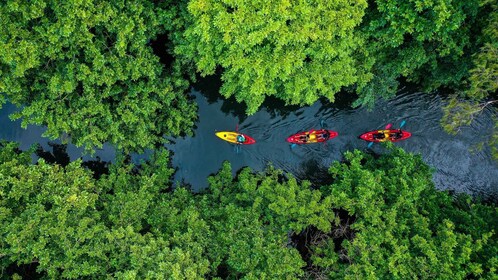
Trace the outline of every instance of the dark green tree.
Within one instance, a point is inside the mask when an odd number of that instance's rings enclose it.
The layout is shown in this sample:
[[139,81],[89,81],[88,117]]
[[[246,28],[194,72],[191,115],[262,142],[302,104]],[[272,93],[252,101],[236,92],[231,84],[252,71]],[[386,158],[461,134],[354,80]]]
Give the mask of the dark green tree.
[[390,98],[396,93],[398,86],[398,79],[403,78],[423,85],[427,91],[443,86],[449,86],[458,87],[463,79],[468,73],[471,63],[469,50],[475,46],[471,43],[473,28],[476,24],[479,7],[479,1],[458,0],[454,1],[394,0],[374,0],[369,2],[369,6],[365,14],[360,30],[366,41],[358,60],[365,65],[366,71],[373,74],[372,79],[366,84],[359,84],[358,92],[359,98],[354,104],[359,105],[372,105],[379,97]]
[[[443,128],[449,133],[454,135],[459,132],[462,127],[472,124],[475,118],[488,106],[496,104],[497,100],[498,80],[498,5],[496,1],[481,1],[484,8],[491,10],[484,20],[485,23],[482,32],[481,40],[483,44],[477,52],[473,55],[472,60],[473,65],[468,78],[466,88],[451,98],[443,109],[444,115],[441,121]],[[498,121],[495,120],[495,125],[491,137],[487,143],[491,148],[494,159],[498,159]]]
[[57,138],[67,134],[77,146],[84,146],[88,149],[101,146],[108,141],[117,147],[133,151],[151,147],[157,143],[163,142],[163,135],[178,135],[189,131],[196,116],[194,104],[188,101],[184,93],[188,85],[176,69],[164,69],[148,44],[159,34],[166,32],[174,17],[173,12],[157,8],[150,1],[70,1],[58,2],[41,0],[31,1],[7,0],[0,7],[0,102],[8,101],[21,107],[20,111],[11,116],[15,119],[21,118],[23,127],[29,124],[47,125],[45,136]]

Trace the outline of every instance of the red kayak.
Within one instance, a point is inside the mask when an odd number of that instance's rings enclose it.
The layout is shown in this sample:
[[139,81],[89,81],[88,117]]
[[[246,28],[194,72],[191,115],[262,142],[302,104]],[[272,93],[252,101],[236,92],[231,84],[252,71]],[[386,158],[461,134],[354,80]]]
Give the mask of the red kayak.
[[366,132],[358,137],[366,141],[373,142],[383,142],[387,141],[396,142],[407,139],[407,138],[411,137],[412,134],[410,132],[404,131],[400,129],[396,130],[397,129],[386,129],[382,130],[377,130]]
[[287,138],[286,141],[291,143],[300,144],[304,144],[324,142],[337,136],[338,134],[337,132],[330,130],[323,129],[317,130],[313,129],[309,131],[301,132],[297,133]]

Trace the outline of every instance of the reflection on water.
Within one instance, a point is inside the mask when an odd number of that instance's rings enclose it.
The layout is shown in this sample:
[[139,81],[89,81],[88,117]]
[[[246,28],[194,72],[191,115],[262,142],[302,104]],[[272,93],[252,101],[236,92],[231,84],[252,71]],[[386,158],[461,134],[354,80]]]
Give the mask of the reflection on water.
[[[42,134],[46,131],[45,127],[36,126],[32,125],[28,125],[27,129],[21,129],[21,120],[11,121],[8,116],[16,110],[15,106],[11,104],[4,104],[0,110],[0,139],[10,141],[15,141],[19,143],[21,150],[26,150],[35,145],[41,145],[38,147],[46,151],[51,151],[55,149],[59,149],[61,142],[60,140],[49,141],[50,139],[42,137]],[[96,154],[94,157],[84,154],[84,149],[70,144],[66,148],[65,152],[69,155],[71,160],[75,160],[81,158],[84,160],[95,160],[96,156],[98,156],[104,161],[111,161],[115,158],[116,154],[111,145],[105,143],[102,149],[98,149]],[[53,153],[57,153],[54,150]]]
[[[344,93],[339,96],[336,103],[322,101],[308,107],[284,106],[283,102],[269,97],[258,112],[251,116],[245,116],[245,106],[232,99],[224,100],[218,94],[219,81],[204,79],[192,88],[192,94],[199,106],[199,119],[194,137],[172,139],[174,143],[167,145],[174,153],[173,164],[177,169],[175,180],[179,182],[183,181],[190,184],[195,191],[207,187],[207,176],[218,171],[223,161],[227,160],[231,162],[234,172],[247,165],[256,170],[262,170],[269,164],[293,174],[300,179],[309,178],[316,183],[327,178],[326,171],[331,162],[340,160],[344,151],[354,149],[366,149],[367,143],[357,138],[363,132],[383,127],[388,123],[392,123],[395,129],[403,120],[407,121],[404,129],[411,132],[413,136],[407,140],[395,144],[413,153],[420,153],[426,162],[435,168],[434,181],[437,188],[482,195],[486,197],[498,197],[498,165],[491,157],[489,149],[473,152],[473,148],[489,137],[493,125],[492,116],[496,114],[496,109],[491,107],[485,109],[476,122],[470,127],[463,128],[458,136],[447,135],[438,124],[442,114],[441,107],[444,103],[443,98],[435,94],[419,93],[409,87],[401,90],[397,97],[388,101],[379,101],[372,111],[368,111],[364,108],[354,109],[349,106],[353,98]],[[6,116],[13,110],[13,106],[5,106],[0,112],[1,138],[20,142],[22,150],[37,142],[46,143],[46,139],[39,137],[45,129],[31,125],[27,130],[20,129],[20,121],[12,122]],[[320,120],[324,121],[327,128],[338,132],[339,136],[323,144],[298,146],[292,149],[285,139],[290,135],[303,130],[320,127]],[[241,131],[256,139],[257,144],[241,147],[238,154],[232,145],[217,138],[214,133],[223,130],[235,130],[237,126]],[[107,146],[96,154],[104,161],[114,160],[115,153],[111,147]],[[68,144],[68,152],[72,160],[82,156],[83,150]],[[371,150],[381,153],[384,148],[380,145],[374,145]],[[83,160],[92,159],[87,154]],[[45,151],[51,147],[44,145]]]

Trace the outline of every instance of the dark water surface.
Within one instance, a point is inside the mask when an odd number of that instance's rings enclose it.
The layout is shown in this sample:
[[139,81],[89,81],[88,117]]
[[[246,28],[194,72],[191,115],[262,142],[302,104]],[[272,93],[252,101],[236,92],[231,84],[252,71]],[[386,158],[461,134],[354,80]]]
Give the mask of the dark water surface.
[[[221,99],[217,92],[216,81],[204,80],[191,90],[199,107],[199,119],[194,137],[172,139],[173,143],[167,146],[174,152],[173,164],[177,169],[175,180],[190,184],[195,191],[207,187],[207,177],[219,170],[223,161],[227,160],[231,162],[234,172],[245,166],[249,166],[255,170],[262,170],[269,164],[293,174],[300,179],[308,178],[314,181],[320,181],[327,178],[326,170],[331,163],[341,159],[344,151],[355,149],[366,149],[367,143],[357,138],[363,132],[384,127],[388,123],[392,123],[395,129],[405,119],[406,125],[402,128],[414,134],[410,139],[395,144],[413,153],[420,153],[425,161],[435,169],[434,181],[438,189],[447,189],[487,197],[498,198],[498,165],[491,157],[489,148],[474,151],[477,145],[489,138],[493,124],[492,116],[496,114],[496,108],[486,108],[471,127],[463,128],[460,134],[453,136],[446,134],[439,125],[444,100],[436,94],[419,93],[407,88],[400,90],[398,96],[388,101],[379,101],[371,112],[364,108],[352,109],[346,95],[339,97],[336,103],[318,102],[308,107],[286,107],[276,99],[267,100],[261,110],[251,116],[244,116],[245,107],[232,100]],[[30,126],[25,130],[20,127],[20,121],[11,122],[7,117],[15,108],[11,105],[5,105],[0,112],[0,138],[20,142],[22,149],[26,149],[32,144],[39,142],[46,149],[50,149],[45,138],[40,137],[45,128]],[[314,128],[320,128],[320,120],[324,120],[326,128],[337,131],[340,135],[324,144],[312,144],[291,148],[285,140],[288,136],[297,132]],[[238,153],[234,146],[214,136],[215,131],[234,131],[237,125],[240,131],[256,139],[256,144],[242,147]],[[95,154],[103,160],[112,161],[116,154],[110,146],[106,146]],[[83,156],[83,149],[68,145],[68,152],[72,160],[81,157],[86,160],[93,159],[87,155]],[[372,147],[373,152],[383,153],[382,145],[377,144]]]

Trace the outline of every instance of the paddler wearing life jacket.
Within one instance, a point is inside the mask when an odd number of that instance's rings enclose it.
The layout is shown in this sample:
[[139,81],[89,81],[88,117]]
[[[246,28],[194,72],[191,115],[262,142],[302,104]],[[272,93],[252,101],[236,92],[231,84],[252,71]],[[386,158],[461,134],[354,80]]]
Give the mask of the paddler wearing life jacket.
[[238,143],[244,143],[246,140],[244,135],[240,134],[238,134],[236,138]]
[[322,138],[322,139],[327,140],[330,138],[330,134],[329,131],[325,130],[322,130],[322,133],[318,135]]
[[373,135],[373,139],[383,140],[384,139],[388,139],[390,135],[389,136],[389,131],[387,130],[383,131],[379,131],[378,133],[374,133]]
[[299,138],[301,142],[305,143],[309,141],[310,139],[310,135],[308,132],[304,135],[301,135]]
[[403,134],[402,129],[401,131],[401,127],[399,130],[394,133],[393,133],[391,138],[392,140],[396,140],[402,138]]

